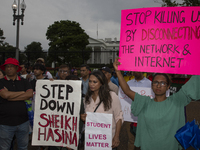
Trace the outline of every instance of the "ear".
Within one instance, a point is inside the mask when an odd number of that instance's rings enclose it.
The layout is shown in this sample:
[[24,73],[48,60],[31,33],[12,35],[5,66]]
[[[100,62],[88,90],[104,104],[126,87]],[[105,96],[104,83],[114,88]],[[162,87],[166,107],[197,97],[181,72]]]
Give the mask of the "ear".
[[170,86],[169,84],[167,87],[167,90],[169,90]]
[[112,76],[111,72],[110,74],[109,72],[109,78],[113,77]]

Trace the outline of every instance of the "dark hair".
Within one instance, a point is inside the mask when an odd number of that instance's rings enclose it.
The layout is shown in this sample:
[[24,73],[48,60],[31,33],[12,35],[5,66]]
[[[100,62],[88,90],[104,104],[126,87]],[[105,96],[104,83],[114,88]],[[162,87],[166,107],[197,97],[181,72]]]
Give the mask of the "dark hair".
[[87,70],[91,71],[89,66],[87,64],[82,64],[80,67],[80,68],[85,67],[86,67]]
[[157,73],[153,76],[152,83],[153,84],[154,79],[157,75],[161,75],[165,77],[167,82],[168,87],[171,83],[171,81],[168,75],[164,73]]
[[68,65],[64,64],[63,64],[59,66],[59,69],[64,68],[66,68],[70,69],[70,67]]
[[23,63],[20,65],[24,65],[24,68],[27,69],[28,69],[28,64],[27,63]]
[[69,80],[80,80],[80,78],[78,76],[74,75],[69,75],[64,79]]
[[33,70],[38,69],[44,72],[45,74],[46,70],[46,67],[43,65],[39,63],[37,63],[33,66]]
[[[110,90],[109,88],[107,79],[103,72],[99,70],[95,70],[94,72],[93,70],[89,76],[90,77],[92,75],[94,75],[100,82],[102,84],[100,88],[98,93],[100,100],[100,102],[103,102],[104,106],[104,110],[106,111],[110,109],[111,108],[112,98],[111,100]],[[92,96],[93,92],[93,90],[92,92],[88,86],[88,90],[86,94],[85,100],[86,104],[90,104],[89,98]]]

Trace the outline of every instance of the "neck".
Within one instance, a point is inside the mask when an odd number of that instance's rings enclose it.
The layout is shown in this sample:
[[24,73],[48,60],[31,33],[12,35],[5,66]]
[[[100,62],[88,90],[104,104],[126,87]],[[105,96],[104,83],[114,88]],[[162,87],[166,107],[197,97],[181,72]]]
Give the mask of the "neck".
[[162,101],[166,100],[167,96],[166,98],[166,93],[162,95],[157,96],[159,95],[157,95],[155,96],[154,101],[158,102],[162,102]]
[[89,78],[89,74],[88,76],[83,77],[81,78],[85,81]]
[[17,78],[17,75],[13,75],[15,76],[8,76],[9,79],[14,80]]
[[95,102],[98,95],[98,91],[94,91],[92,95],[92,97],[94,101]]
[[27,74],[27,72],[23,72],[21,73],[22,75]]
[[37,76],[36,79],[43,79],[43,75],[39,75],[41,76]]

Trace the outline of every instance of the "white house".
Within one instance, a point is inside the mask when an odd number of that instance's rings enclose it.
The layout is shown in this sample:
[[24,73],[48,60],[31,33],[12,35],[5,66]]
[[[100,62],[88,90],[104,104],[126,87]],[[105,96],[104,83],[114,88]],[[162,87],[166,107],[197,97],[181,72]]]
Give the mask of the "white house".
[[86,62],[89,64],[108,64],[113,63],[113,62],[117,56],[117,55],[119,51],[119,40],[118,42],[116,37],[112,42],[112,38],[105,38],[105,40],[101,39],[95,39],[90,37],[89,40],[89,45],[88,43],[87,47],[91,47],[93,52],[92,53],[90,59]]

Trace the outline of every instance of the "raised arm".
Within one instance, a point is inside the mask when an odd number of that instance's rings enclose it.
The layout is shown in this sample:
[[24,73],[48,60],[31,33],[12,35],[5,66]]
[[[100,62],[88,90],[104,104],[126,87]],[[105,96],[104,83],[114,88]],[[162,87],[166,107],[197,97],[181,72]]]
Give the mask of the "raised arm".
[[118,65],[119,67],[120,63],[118,60],[119,58],[120,57],[116,58],[114,64],[113,62],[113,66],[117,75],[119,83],[124,93],[130,98],[134,101],[135,93],[136,92],[132,91],[123,77],[120,70],[118,70]]

